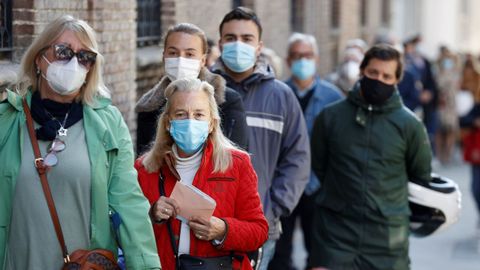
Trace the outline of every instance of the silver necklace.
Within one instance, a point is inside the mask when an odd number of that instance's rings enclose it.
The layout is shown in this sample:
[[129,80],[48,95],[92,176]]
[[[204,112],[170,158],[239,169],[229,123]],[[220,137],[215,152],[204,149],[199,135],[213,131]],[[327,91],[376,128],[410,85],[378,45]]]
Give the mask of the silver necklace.
[[53,120],[57,121],[60,126],[60,127],[57,132],[57,136],[62,137],[66,137],[67,135],[68,129],[65,128],[66,122],[68,118],[69,114],[70,111],[66,113],[65,117],[64,118],[63,123],[61,122],[49,112],[46,110],[45,109],[46,112]]

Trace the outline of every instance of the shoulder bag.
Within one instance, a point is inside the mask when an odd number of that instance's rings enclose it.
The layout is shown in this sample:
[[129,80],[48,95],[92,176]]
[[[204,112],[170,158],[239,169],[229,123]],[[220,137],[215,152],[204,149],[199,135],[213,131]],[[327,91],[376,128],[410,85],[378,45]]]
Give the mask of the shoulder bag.
[[48,206],[49,210],[54,226],[55,231],[61,248],[64,262],[62,269],[65,270],[119,270],[113,252],[105,249],[81,250],[76,250],[70,255],[66,246],[62,230],[57,213],[52,195],[48,183],[46,175],[46,168],[43,162],[34,129],[32,115],[25,99],[23,99],[23,107],[26,117],[28,130],[35,157],[34,163],[40,178],[42,187]]

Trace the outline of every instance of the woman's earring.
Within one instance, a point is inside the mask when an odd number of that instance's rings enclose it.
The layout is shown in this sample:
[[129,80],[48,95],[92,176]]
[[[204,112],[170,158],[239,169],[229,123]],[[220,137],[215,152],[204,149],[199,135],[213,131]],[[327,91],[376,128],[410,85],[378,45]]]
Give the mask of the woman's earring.
[[37,66],[36,73],[37,76],[40,75],[41,72],[39,68]]

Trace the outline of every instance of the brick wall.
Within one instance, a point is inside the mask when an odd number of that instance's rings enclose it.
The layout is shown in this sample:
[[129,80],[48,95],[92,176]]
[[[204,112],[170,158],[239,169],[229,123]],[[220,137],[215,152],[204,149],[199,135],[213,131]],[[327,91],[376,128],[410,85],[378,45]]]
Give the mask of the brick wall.
[[[69,14],[88,21],[96,31],[101,53],[105,55],[104,78],[107,85],[111,90],[113,103],[118,106],[132,132],[136,129],[135,116],[133,109],[136,98],[152,87],[161,77],[161,44],[145,48],[136,48],[136,0],[14,0],[13,5],[13,18],[14,50],[8,63],[0,62],[1,74],[7,74],[4,69],[15,70],[25,50],[37,34],[41,32],[46,24],[53,19],[63,14]],[[304,0],[304,31],[313,34],[317,37],[320,51],[320,63],[318,69],[321,75],[327,74],[335,67],[339,52],[348,39],[365,36],[368,42],[381,25],[381,0],[368,0],[368,18],[366,27],[360,27],[360,6],[358,0],[342,0],[339,26],[338,30],[332,30],[330,24],[331,0]],[[218,40],[218,26],[224,15],[231,10],[232,1],[222,0],[201,1],[191,0],[161,0],[161,9],[162,33],[165,33],[169,26],[179,22],[191,22],[203,29],[209,37]],[[263,41],[265,46],[273,49],[283,59],[286,54],[287,40],[291,33],[290,19],[291,13],[291,0],[245,0],[246,5],[255,10],[261,21],[264,29]]]
[[136,64],[135,60],[136,46],[136,10],[137,0],[88,0],[88,19],[97,33],[97,41],[99,42],[100,50],[105,58],[104,73],[104,78],[105,82],[112,93],[112,101],[120,110],[132,132],[136,129],[136,118],[133,110],[136,98]]
[[286,57],[287,43],[291,31],[290,22],[290,15],[291,11],[290,4],[290,0],[279,0],[275,1],[267,0],[254,0],[253,7],[262,24],[263,30],[263,34],[262,39],[265,46],[272,49],[283,59]]
[[33,7],[33,0],[19,0],[13,1],[12,12],[12,16],[13,48],[12,59],[14,63],[19,63],[24,51],[26,50],[33,40],[34,36],[35,20],[35,16],[36,12]]
[[136,96],[136,85],[135,81],[136,71],[135,59],[136,43],[136,0],[79,0],[75,1],[43,0],[14,0],[13,5],[13,21],[14,49],[11,60],[15,63],[20,62],[22,55],[31,43],[36,35],[42,32],[45,26],[54,19],[64,14],[68,14],[87,21],[96,31],[99,48],[105,59],[104,72],[104,78],[105,82],[112,93],[112,102],[119,108],[132,131],[135,127],[135,120],[133,112],[133,107]]
[[178,0],[176,3],[176,19],[177,23],[184,22],[190,22],[200,27],[208,35],[206,36],[216,41],[219,39],[219,34],[218,27],[225,14],[231,10],[231,1],[221,0],[200,1],[194,0]]

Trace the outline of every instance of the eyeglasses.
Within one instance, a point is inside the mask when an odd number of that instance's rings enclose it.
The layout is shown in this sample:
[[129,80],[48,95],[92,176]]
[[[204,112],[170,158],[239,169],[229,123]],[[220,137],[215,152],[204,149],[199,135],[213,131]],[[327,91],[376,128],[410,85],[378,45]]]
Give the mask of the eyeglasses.
[[75,55],[77,58],[78,62],[84,66],[88,67],[94,64],[96,60],[97,54],[97,53],[91,51],[85,50],[81,50],[77,52],[75,52],[68,46],[64,44],[55,44],[51,47],[53,47],[54,57],[55,55],[56,60],[63,61],[70,61]]
[[56,153],[63,151],[66,147],[65,143],[61,140],[59,138],[55,138],[50,145],[48,152],[43,159],[43,163],[45,166],[52,167],[58,164],[58,157],[57,159]]

